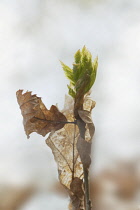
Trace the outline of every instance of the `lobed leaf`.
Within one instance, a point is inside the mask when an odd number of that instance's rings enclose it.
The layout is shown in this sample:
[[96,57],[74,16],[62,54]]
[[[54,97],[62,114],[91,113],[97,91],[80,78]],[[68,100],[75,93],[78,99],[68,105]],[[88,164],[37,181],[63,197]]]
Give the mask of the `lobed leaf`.
[[37,95],[32,95],[31,92],[27,92],[23,94],[23,90],[18,90],[16,94],[18,103],[20,107],[23,118],[23,123],[26,135],[29,139],[29,135],[33,132],[35,132],[43,136],[52,131],[55,131],[60,129],[64,126],[64,122],[68,121],[67,120],[65,116],[60,112],[59,111],[57,107],[53,105],[51,106],[50,110],[47,109],[43,103],[40,97],[35,96]]
[[61,61],[60,61],[63,69],[67,78],[74,84],[74,80],[73,73],[72,69],[66,65]]
[[75,63],[78,64],[81,62],[81,51],[79,50],[75,53],[74,57],[75,59]]
[[67,85],[69,90],[69,95],[73,97],[74,99],[76,94],[75,92],[69,85]]

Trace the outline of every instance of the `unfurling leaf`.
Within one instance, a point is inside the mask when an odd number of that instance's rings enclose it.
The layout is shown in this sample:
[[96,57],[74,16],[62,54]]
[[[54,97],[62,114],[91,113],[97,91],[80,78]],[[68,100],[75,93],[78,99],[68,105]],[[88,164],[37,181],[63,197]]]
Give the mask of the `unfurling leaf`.
[[85,46],[81,49],[83,50],[78,50],[75,54],[74,58],[75,60],[72,69],[66,65],[62,62],[61,63],[63,69],[66,75],[73,87],[70,88],[76,92],[76,94],[72,96],[70,91],[69,93],[72,97],[76,99],[78,92],[82,92],[82,97],[90,90],[94,83],[96,78],[97,69],[98,65],[98,58],[94,58],[96,59],[92,62],[92,56]]
[[17,100],[20,107],[23,118],[23,123],[26,135],[29,139],[29,135],[33,132],[35,132],[43,136],[52,131],[55,131],[61,129],[64,125],[64,124],[67,120],[65,116],[60,112],[59,111],[57,107],[53,105],[51,106],[50,110],[47,109],[43,103],[40,97],[35,96],[37,95],[32,95],[31,92],[27,92],[23,94],[23,90],[18,90],[16,94],[17,96]]
[[85,46],[81,49],[83,50],[78,50],[75,54],[74,58],[75,60],[72,69],[66,65],[62,62],[61,62],[63,70],[64,70],[65,74],[70,81],[70,85],[68,85],[69,93],[74,99],[75,101],[74,108],[74,112],[75,118],[78,118],[78,114],[77,110],[81,109],[82,111],[83,107],[83,103],[85,94],[87,94],[90,90],[94,83],[96,78],[98,63],[98,58],[94,58],[96,59],[92,62],[92,56]]
[[74,83],[73,73],[71,68],[66,65],[61,61],[60,61],[63,69],[67,78],[73,83]]
[[67,85],[67,86],[69,90],[69,95],[73,97],[74,98],[75,98],[75,94],[76,94],[74,90],[75,89],[72,89],[70,85]]

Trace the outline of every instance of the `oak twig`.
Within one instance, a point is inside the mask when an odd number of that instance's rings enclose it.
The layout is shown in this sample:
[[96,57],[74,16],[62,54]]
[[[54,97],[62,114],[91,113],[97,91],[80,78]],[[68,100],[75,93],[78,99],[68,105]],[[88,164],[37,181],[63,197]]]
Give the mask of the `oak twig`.
[[[84,181],[85,197],[85,210],[90,210],[92,209],[91,204],[90,197],[89,182],[89,173],[88,169],[83,166],[84,176]],[[86,124],[80,117],[76,117],[78,118],[77,121],[78,128],[79,128],[80,135],[85,141],[85,133],[86,129],[85,128]]]

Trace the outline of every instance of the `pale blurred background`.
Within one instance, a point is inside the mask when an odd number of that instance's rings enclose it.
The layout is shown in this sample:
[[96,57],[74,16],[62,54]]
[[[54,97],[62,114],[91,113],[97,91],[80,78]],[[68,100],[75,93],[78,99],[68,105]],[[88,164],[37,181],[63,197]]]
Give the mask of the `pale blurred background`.
[[64,97],[67,92],[67,86],[68,82],[63,73],[59,60],[71,66],[73,61],[73,56],[76,51],[86,45],[94,57],[99,56],[99,64],[97,78],[91,96],[96,102],[96,106],[93,112],[93,118],[96,129],[95,137],[93,142],[91,176],[91,186],[96,202],[95,210],[137,210],[140,203],[140,192],[139,188],[140,184],[140,167],[139,163],[140,159],[140,0],[134,0],[55,0],[0,0],[0,99],[1,97],[0,110],[1,119],[0,128],[1,132],[0,145],[0,210],[66,210],[69,202],[68,197],[66,196],[57,182],[57,167],[50,149],[46,146],[44,138],[36,134],[32,134],[29,140],[26,139],[22,123],[22,117],[17,103],[15,94],[18,89],[31,90],[39,96],[41,96],[48,109],[53,104],[58,103],[59,108],[63,109]]

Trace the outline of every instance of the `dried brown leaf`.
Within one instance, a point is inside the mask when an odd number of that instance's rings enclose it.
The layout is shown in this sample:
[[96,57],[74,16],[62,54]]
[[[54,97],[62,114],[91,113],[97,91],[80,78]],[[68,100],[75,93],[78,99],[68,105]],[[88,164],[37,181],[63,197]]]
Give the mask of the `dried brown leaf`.
[[90,135],[89,140],[86,141],[91,141],[93,137],[95,131],[95,127],[93,123],[91,123],[87,124],[87,125],[89,132]]
[[84,110],[78,110],[78,113],[81,119],[87,124],[89,123],[93,123],[92,120],[91,116],[91,112]]
[[[78,113],[80,117],[86,124],[86,133],[85,137],[87,141],[91,141],[95,131],[95,127],[92,120],[91,111],[83,110],[78,110]],[[90,134],[90,136],[87,135]]]
[[[88,169],[91,162],[90,156],[91,144],[91,139],[94,132],[94,126],[91,117],[91,111],[93,107],[93,101],[85,98],[84,102],[84,106],[86,110],[80,110],[81,119],[83,118],[85,121],[85,140],[80,137],[79,129],[79,125],[70,123],[65,125],[63,128],[55,132],[51,132],[49,136],[46,141],[47,144],[51,149],[58,166],[59,179],[61,184],[66,188],[70,196],[71,200],[71,204],[69,208],[73,210],[80,210],[84,209],[83,204],[84,206],[84,201],[83,178],[83,167]],[[64,108],[62,112],[66,116],[68,121],[73,123],[75,119],[73,111],[74,109],[74,100],[70,97],[66,96],[65,104]]]
[[77,149],[81,159],[84,169],[88,169],[91,163],[90,152],[91,154],[91,141],[95,131],[95,128],[92,119],[91,112],[92,110],[95,106],[95,102],[91,100],[92,99],[88,96],[86,96],[84,100],[84,102],[83,106],[84,110],[78,110],[78,112],[80,119],[78,119],[78,126],[80,131],[80,135],[77,142]]
[[91,112],[94,107],[95,107],[96,103],[96,102],[92,100],[90,96],[87,94],[85,97],[83,106],[83,110],[82,111],[84,112],[79,113],[79,111],[81,111],[80,109],[78,112],[79,114],[83,121],[87,124],[86,127],[86,133],[85,137],[86,141],[89,141],[89,143],[92,139],[95,131],[95,127],[92,120]]
[[65,116],[60,112],[59,111],[57,107],[53,105],[51,106],[50,110],[47,109],[43,103],[40,97],[35,96],[37,95],[32,95],[31,92],[27,92],[23,94],[23,90],[18,90],[16,94],[17,96],[17,100],[20,107],[23,118],[23,122],[25,131],[28,138],[29,138],[29,136],[32,132],[36,132],[41,135],[44,136],[48,133],[52,131],[55,131],[62,128],[67,120]]
[[[68,189],[70,189],[70,185],[74,177],[83,178],[83,169],[81,161],[76,147],[77,141],[79,134],[78,126],[74,124],[66,124],[63,128],[57,131],[53,132],[52,131],[46,141],[47,145],[51,148],[58,166],[59,176],[60,182]],[[66,116],[68,121],[73,122],[74,122],[74,119],[73,114],[71,109],[64,109],[64,112]],[[67,101],[67,99],[69,103],[69,97],[66,97],[65,107],[68,106]]]
[[[58,166],[59,179],[61,184],[66,188],[70,196],[71,200],[72,209],[74,210],[78,210],[83,209],[83,205],[84,199],[83,194],[84,196],[83,189],[83,167],[79,154],[77,150],[77,142],[79,135],[79,130],[77,125],[75,124],[66,124],[62,129],[54,132],[51,132],[49,136],[46,141],[47,144],[51,149]],[[66,100],[63,112],[64,112],[66,116],[68,121],[73,122],[74,122],[73,109],[73,101],[70,101],[70,97],[66,96]]]
[[84,99],[83,107],[83,111],[84,110],[91,112],[94,107],[95,107],[96,103],[96,102],[92,100],[90,96],[87,94]]

